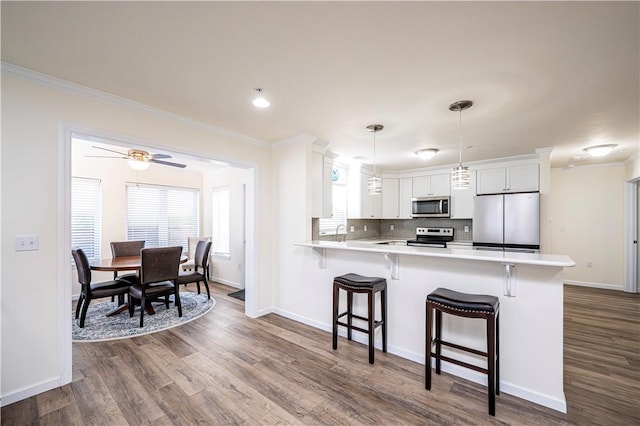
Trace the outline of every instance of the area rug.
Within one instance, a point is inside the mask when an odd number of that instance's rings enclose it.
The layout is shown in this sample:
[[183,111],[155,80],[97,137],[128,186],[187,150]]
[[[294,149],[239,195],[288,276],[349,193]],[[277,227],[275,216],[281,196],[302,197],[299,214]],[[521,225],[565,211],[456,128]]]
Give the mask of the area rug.
[[234,298],[244,301],[245,299],[245,289],[234,292],[228,293],[227,295]]
[[183,316],[179,318],[177,309],[172,301],[167,310],[163,303],[153,303],[155,315],[144,314],[144,327],[139,327],[140,314],[139,307],[135,310],[133,317],[129,317],[128,311],[107,318],[106,314],[117,307],[117,303],[108,301],[90,304],[86,315],[84,328],[79,328],[79,319],[75,320],[75,309],[72,313],[72,341],[77,342],[92,342],[113,340],[138,336],[157,332],[184,324],[204,315],[213,309],[216,303],[214,299],[207,299],[206,294],[200,294],[189,292],[180,292]]

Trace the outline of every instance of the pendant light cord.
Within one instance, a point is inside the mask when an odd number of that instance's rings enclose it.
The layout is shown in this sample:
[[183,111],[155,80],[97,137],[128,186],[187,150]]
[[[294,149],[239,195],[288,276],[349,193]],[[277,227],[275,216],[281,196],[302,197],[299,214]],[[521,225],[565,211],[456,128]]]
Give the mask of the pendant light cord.
[[373,140],[373,174],[375,178],[376,176],[376,142],[375,144],[376,136],[376,130],[374,130],[373,135],[374,133]]
[[459,108],[459,166],[462,167],[462,160],[461,141],[461,124],[462,118],[461,120],[462,114],[462,108]]

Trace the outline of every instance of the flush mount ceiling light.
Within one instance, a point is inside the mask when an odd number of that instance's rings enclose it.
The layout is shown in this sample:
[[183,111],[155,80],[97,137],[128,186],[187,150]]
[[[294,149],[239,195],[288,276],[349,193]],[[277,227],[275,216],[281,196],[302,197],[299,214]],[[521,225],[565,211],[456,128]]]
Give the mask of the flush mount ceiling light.
[[585,148],[584,151],[588,153],[590,156],[595,157],[602,157],[607,155],[618,145],[614,144],[606,144],[604,145],[599,145]]
[[422,149],[415,152],[415,153],[420,159],[424,160],[428,160],[432,158],[438,153],[438,149],[431,148],[429,149]]
[[366,127],[369,132],[373,132],[373,177],[368,178],[368,190],[370,195],[378,195],[382,193],[382,179],[376,175],[376,167],[375,160],[376,154],[375,133],[383,129],[383,125],[377,124],[373,124]]
[[449,111],[459,111],[459,165],[453,169],[451,179],[452,189],[466,189],[470,187],[470,171],[468,166],[463,166],[462,163],[462,120],[462,111],[468,109],[473,105],[473,102],[469,100],[461,100],[449,105]]
[[260,108],[268,108],[271,104],[263,95],[263,89],[261,88],[255,88],[254,91],[256,92],[256,96],[253,100],[252,103],[255,107]]

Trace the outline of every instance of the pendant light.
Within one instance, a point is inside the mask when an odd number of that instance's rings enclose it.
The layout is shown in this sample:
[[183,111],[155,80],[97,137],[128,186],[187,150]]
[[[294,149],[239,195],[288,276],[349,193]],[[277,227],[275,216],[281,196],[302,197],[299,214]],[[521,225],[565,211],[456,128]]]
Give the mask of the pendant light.
[[469,100],[462,100],[452,103],[449,107],[449,111],[459,111],[459,163],[457,167],[453,168],[451,179],[451,183],[452,189],[466,189],[470,187],[470,171],[468,166],[463,166],[462,163],[462,111],[470,108],[473,104],[473,102]]
[[272,104],[264,97],[262,88],[255,88],[254,91],[256,92],[256,96],[253,100],[252,103],[255,107],[260,108],[267,108]]
[[378,195],[382,193],[382,179],[376,175],[376,168],[375,159],[376,155],[375,134],[379,131],[383,129],[383,125],[379,124],[373,124],[366,127],[369,132],[373,132],[373,177],[368,178],[368,190],[370,195]]

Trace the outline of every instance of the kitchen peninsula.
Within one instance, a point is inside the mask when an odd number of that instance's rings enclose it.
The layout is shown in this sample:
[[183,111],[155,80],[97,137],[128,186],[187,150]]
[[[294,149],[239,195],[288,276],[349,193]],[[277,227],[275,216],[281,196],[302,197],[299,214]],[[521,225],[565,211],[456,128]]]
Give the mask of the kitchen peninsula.
[[[309,312],[310,323],[329,330],[331,322],[331,285],[333,277],[350,272],[368,276],[386,277],[388,284],[388,351],[397,355],[423,364],[425,357],[425,301],[427,294],[439,287],[445,287],[456,291],[498,296],[501,302],[500,331],[500,389],[504,392],[566,413],[566,405],[563,388],[563,268],[575,266],[573,259],[563,255],[540,254],[474,250],[470,248],[431,248],[386,244],[382,241],[357,241],[337,242],[313,240],[296,244],[306,272],[306,297],[315,301],[316,305],[313,313]],[[443,318],[443,335],[460,344],[482,350],[485,345],[484,322],[445,316]],[[481,383],[486,384],[486,376],[443,362],[443,371]],[[364,299],[354,298],[354,310],[364,311],[366,307]],[[471,363],[482,365],[480,360],[471,355],[463,357],[457,352],[457,357]],[[364,342],[363,336],[356,335],[355,340]],[[377,334],[376,341],[379,349],[380,338]]]

